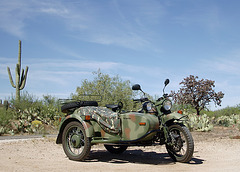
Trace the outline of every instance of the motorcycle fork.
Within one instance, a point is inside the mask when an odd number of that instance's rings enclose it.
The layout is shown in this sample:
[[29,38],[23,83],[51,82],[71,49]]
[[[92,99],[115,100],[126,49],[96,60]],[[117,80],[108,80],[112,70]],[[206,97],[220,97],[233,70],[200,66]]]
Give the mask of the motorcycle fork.
[[162,122],[161,117],[159,117],[160,128],[163,132],[164,136],[164,140],[165,144],[169,145],[167,146],[172,146],[173,145],[172,141],[172,137],[171,137],[170,133],[166,124]]
[[165,143],[170,146],[172,145],[172,140],[171,142],[172,139],[170,135],[170,133],[167,126],[165,125],[163,126],[163,130],[165,141]]

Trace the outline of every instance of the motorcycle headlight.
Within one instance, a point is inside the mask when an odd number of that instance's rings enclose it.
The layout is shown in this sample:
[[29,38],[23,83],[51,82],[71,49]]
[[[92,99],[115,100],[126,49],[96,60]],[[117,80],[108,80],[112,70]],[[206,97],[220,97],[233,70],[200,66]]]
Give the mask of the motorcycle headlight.
[[152,103],[147,103],[146,107],[147,111],[150,111],[152,108]]
[[143,109],[147,111],[150,111],[152,108],[152,103],[148,102],[145,102],[143,105]]
[[163,104],[163,108],[167,111],[169,111],[170,110],[172,106],[172,102],[169,100],[165,100]]

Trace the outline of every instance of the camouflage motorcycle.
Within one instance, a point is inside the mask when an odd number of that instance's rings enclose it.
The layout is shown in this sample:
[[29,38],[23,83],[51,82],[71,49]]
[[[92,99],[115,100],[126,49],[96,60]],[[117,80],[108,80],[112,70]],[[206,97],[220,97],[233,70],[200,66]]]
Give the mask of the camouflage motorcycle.
[[[118,154],[122,153],[130,146],[144,146],[165,145],[169,155],[174,161],[181,162],[189,162],[192,157],[194,149],[194,144],[192,136],[189,130],[183,123],[187,118],[180,113],[171,112],[172,103],[168,95],[164,93],[165,87],[169,84],[169,80],[167,78],[163,91],[163,96],[159,98],[155,103],[146,98],[137,99],[133,100],[142,103],[142,110],[135,112],[122,112],[122,103],[115,105],[106,105],[106,107],[99,107],[97,102],[93,101],[80,101],[64,104],[60,109],[67,114],[61,121],[59,132],[56,142],[58,144],[62,144],[65,153],[69,159],[81,161],[85,160],[88,156],[92,145],[97,144],[104,144],[105,148],[111,153]],[[132,90],[138,90],[143,92],[139,84],[133,85]]]

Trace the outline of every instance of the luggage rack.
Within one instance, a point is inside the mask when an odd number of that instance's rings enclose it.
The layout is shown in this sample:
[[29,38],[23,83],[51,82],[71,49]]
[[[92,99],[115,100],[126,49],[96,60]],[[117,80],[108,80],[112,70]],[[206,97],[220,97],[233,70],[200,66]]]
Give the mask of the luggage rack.
[[[101,102],[102,100],[102,96],[100,95],[90,95],[82,94],[78,96],[82,98],[80,99],[58,99],[59,104],[62,105],[73,102],[86,101],[92,101]],[[89,98],[84,98],[87,97]]]

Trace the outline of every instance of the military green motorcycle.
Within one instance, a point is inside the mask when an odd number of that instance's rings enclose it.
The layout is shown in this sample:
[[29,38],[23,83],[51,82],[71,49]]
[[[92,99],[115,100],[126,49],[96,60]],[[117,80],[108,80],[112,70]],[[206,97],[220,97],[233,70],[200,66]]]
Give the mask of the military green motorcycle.
[[[151,102],[147,97],[133,100],[142,103],[142,109],[135,112],[122,112],[121,110],[123,105],[121,102],[117,105],[106,105],[106,107],[99,107],[97,101],[78,101],[65,104],[60,108],[66,115],[61,121],[59,132],[56,142],[58,144],[62,144],[65,154],[72,160],[83,161],[88,157],[92,145],[97,144],[104,144],[105,148],[111,153],[118,154],[123,153],[130,146],[144,146],[165,145],[169,155],[174,161],[181,162],[189,162],[192,157],[194,149],[194,144],[192,136],[189,130],[183,123],[187,118],[180,113],[171,112],[172,103],[168,95],[164,93],[165,87],[169,84],[169,80],[167,78],[163,91],[164,95],[155,102]],[[133,85],[132,89],[141,91],[145,94],[138,83],[137,85]]]

